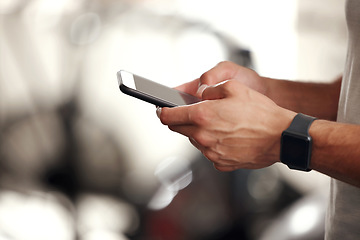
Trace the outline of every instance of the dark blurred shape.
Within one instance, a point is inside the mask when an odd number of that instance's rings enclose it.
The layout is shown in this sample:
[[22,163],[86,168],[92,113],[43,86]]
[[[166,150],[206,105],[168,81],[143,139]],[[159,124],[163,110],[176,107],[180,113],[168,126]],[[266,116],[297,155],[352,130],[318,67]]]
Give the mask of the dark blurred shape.
[[51,168],[47,169],[47,171],[44,175],[43,181],[52,187],[54,187],[60,191],[66,194],[70,199],[75,200],[79,188],[78,183],[76,168],[77,143],[73,125],[78,115],[75,102],[72,101],[59,108],[58,113],[59,118],[61,119],[65,145],[63,151],[59,155],[61,159],[59,163],[55,166]]
[[328,191],[317,191],[297,201],[291,206],[285,209],[281,215],[271,223],[269,227],[262,233],[260,240],[319,240],[324,239],[325,214],[327,206],[328,195]]
[[8,187],[23,190],[27,189],[40,188],[43,183],[41,177],[53,166],[61,162],[60,156],[65,146],[64,135],[62,123],[54,112],[50,112],[39,114],[32,114],[27,116],[23,116],[17,119],[10,119],[13,121],[3,124],[0,137],[0,165],[1,179],[0,183],[2,187]]

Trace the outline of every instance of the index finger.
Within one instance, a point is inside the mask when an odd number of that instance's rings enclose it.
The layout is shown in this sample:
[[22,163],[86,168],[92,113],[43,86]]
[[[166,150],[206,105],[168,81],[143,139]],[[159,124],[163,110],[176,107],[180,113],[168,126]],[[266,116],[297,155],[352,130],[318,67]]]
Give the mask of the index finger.
[[165,125],[187,125],[191,124],[190,115],[190,111],[191,113],[193,105],[183,105],[185,106],[181,106],[169,108],[166,107],[162,108],[160,113],[159,114],[160,121]]

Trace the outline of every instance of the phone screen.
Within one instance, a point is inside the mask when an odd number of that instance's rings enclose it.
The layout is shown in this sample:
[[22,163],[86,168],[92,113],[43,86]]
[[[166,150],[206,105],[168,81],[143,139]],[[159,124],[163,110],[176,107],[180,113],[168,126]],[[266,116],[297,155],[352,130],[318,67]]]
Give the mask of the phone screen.
[[147,79],[143,77],[128,73],[129,72],[120,71],[117,76],[121,78],[120,85],[120,89],[125,93],[143,100],[152,103],[161,107],[171,107],[185,105],[195,103],[201,101],[196,97],[191,95],[177,90],[160,84]]

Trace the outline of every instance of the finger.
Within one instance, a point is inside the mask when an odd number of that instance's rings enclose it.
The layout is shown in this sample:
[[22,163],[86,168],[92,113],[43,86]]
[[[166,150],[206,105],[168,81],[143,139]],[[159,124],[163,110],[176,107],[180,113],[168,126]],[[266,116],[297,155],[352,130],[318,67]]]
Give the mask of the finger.
[[205,84],[211,86],[230,79],[234,78],[238,70],[239,66],[236,64],[232,62],[226,61],[222,62],[221,62],[211,69],[203,74],[200,78],[200,85]]
[[181,134],[188,137],[193,145],[200,150],[204,148],[212,147],[216,144],[217,140],[206,131],[203,131],[199,130],[199,128],[194,125],[171,125],[173,126],[169,126],[169,129],[173,131]]
[[197,89],[196,96],[201,99],[202,99],[202,95],[204,90],[208,87],[209,87],[209,86],[205,84],[201,84],[203,85],[199,86],[198,91]]
[[238,160],[236,160],[224,157],[223,154],[222,154],[217,151],[212,150],[212,148],[210,147],[205,147],[197,142],[196,140],[190,137],[189,139],[192,145],[202,152],[202,154],[210,161],[220,166],[226,167],[230,167],[239,166],[239,164],[240,164]]
[[213,164],[219,167],[220,167],[224,172],[226,167],[227,171],[231,171],[240,167],[239,163],[237,160],[229,159],[225,157],[221,154],[210,149],[212,148],[208,147],[205,147],[200,144],[194,139],[190,137],[189,139],[192,145],[198,149],[209,161],[213,162]]
[[194,135],[196,134],[193,134],[197,131],[197,127],[196,127],[193,125],[170,125],[168,126],[170,130],[181,134],[190,138],[194,139],[195,142]]
[[205,100],[212,100],[221,99],[234,95],[234,92],[239,90],[237,89],[240,88],[240,83],[234,80],[229,80],[220,83],[214,86],[208,87],[203,91],[202,95],[202,99]]
[[159,116],[161,122],[165,125],[191,125],[190,119],[189,116],[191,110],[191,106],[189,105],[183,105],[185,106],[181,106],[170,108],[165,107],[161,109],[161,111],[158,116]]
[[200,148],[202,147],[198,142],[197,144],[196,140],[191,137],[189,137],[189,140],[194,147],[200,150]]
[[228,172],[233,171],[238,169],[240,168],[235,166],[229,165],[224,165],[215,163],[213,164],[214,168],[215,168],[220,171],[224,172]]

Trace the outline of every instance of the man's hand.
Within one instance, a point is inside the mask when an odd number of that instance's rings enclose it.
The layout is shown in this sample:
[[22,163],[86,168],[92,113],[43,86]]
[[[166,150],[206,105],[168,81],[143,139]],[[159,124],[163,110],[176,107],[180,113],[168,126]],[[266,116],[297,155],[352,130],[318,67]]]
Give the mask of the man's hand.
[[253,71],[245,68],[237,67],[234,71],[224,70],[229,64],[223,63],[203,75],[200,79],[181,86],[180,89],[194,94],[194,87],[204,84],[210,85],[201,94],[203,101],[196,104],[172,108],[163,108],[159,116],[162,123],[169,126],[171,130],[189,137],[191,143],[203,153],[208,159],[212,161],[217,169],[223,171],[230,171],[241,168],[261,168],[271,165],[279,160],[280,144],[280,138],[282,131],[288,127],[295,113],[277,106],[273,101],[262,94],[248,87],[252,85],[256,88],[261,89],[257,79],[258,75]]
[[197,97],[202,98],[202,93],[204,89],[208,86],[212,86],[224,81],[232,79],[238,81],[242,83],[248,87],[253,89],[263,94],[266,92],[266,88],[265,81],[254,71],[244,67],[238,65],[232,62],[226,61],[219,63],[213,68],[206,72],[199,78],[191,82],[176,87],[176,89],[186,92]]
[[193,145],[199,149],[208,159],[212,161],[217,169],[223,171],[230,171],[241,168],[261,168],[271,165],[279,160],[281,134],[290,124],[297,111],[320,118],[311,125],[309,132],[313,139],[313,148],[310,168],[340,180],[360,187],[360,154],[359,143],[360,125],[344,124],[319,119],[336,120],[341,81],[341,77],[334,82],[322,84],[290,81],[260,77],[256,72],[229,62],[222,62],[204,74],[198,79],[178,87],[178,89],[200,97],[203,101],[196,104],[172,108],[165,108],[158,112],[162,123],[168,125],[171,130],[178,132],[188,137]]

